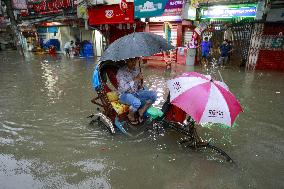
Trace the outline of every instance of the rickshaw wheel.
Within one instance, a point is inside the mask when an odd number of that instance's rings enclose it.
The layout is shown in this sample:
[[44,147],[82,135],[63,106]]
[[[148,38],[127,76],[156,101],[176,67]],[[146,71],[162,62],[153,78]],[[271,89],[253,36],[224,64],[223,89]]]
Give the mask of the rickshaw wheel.
[[94,124],[95,122],[100,123],[102,123],[106,129],[107,129],[109,133],[114,134],[115,134],[115,128],[110,118],[104,114],[102,113],[96,113],[98,114],[93,114],[87,117],[93,119],[90,122],[90,124]]
[[224,158],[225,158],[226,161],[229,162],[233,163],[234,162],[232,158],[221,149],[207,142],[202,140],[198,134],[196,129],[195,126],[194,122],[189,122],[189,123],[185,125],[181,123],[175,122],[170,121],[172,122],[163,121],[163,125],[165,125],[170,128],[185,136],[185,138],[179,141],[179,144],[183,145],[188,148],[192,149],[197,150],[205,149],[206,150],[210,149],[214,151],[214,153],[218,154]]

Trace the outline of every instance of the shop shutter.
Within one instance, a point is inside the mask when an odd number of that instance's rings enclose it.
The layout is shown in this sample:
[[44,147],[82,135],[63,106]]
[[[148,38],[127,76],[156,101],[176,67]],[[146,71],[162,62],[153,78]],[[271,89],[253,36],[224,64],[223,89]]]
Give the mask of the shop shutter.
[[172,45],[176,47],[177,43],[177,29],[178,25],[176,24],[171,23],[172,26],[171,31],[171,39]]
[[166,37],[164,36],[163,23],[150,23],[149,26],[149,31],[152,33],[159,35],[163,37]]
[[256,65],[256,69],[264,69],[284,71],[284,37],[282,33],[280,33],[284,31],[284,24],[276,23],[266,23],[264,26],[264,30],[262,36],[262,45],[261,45]]

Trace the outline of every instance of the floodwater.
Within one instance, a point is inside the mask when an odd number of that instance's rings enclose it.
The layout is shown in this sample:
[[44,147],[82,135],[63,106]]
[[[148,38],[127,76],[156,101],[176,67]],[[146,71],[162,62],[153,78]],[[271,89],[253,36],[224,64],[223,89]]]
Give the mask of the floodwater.
[[[14,51],[0,53],[0,189],[6,189],[77,188],[97,188],[132,189],[137,188],[146,189],[160,189],[225,188],[235,189],[240,188],[284,188],[284,182],[284,87],[284,74],[279,72],[261,71],[248,72],[236,67],[228,67],[218,68],[224,80],[243,106],[244,112],[240,114],[234,128],[223,128],[215,126],[204,128],[199,127],[199,132],[201,136],[227,152],[236,161],[235,165],[223,161],[209,153],[194,151],[180,147],[177,142],[178,138],[177,134],[171,131],[159,136],[148,135],[138,138],[129,138],[122,135],[109,135],[104,128],[97,125],[89,125],[89,121],[86,117],[95,112],[96,108],[90,101],[94,94],[91,85],[92,72],[95,65],[94,59],[67,59],[63,56],[59,56],[56,60],[46,55],[28,55],[25,61]],[[143,69],[146,84],[157,91],[159,96],[156,106],[161,107],[167,92],[165,81],[170,78],[185,71],[198,71],[202,73],[213,73],[218,78],[215,70],[200,67],[178,66],[173,66],[172,71],[167,71],[163,68],[144,64]]]

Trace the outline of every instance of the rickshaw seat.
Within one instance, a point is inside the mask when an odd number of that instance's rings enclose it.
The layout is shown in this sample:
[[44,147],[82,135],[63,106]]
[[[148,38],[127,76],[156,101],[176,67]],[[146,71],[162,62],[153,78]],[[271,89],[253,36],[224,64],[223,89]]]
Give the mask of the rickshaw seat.
[[108,68],[107,67],[106,72],[108,77],[113,86],[117,89],[118,87],[118,82],[116,78],[116,76],[118,69]]
[[117,93],[116,91],[112,91],[107,93],[107,97],[111,104],[114,109],[118,115],[124,114],[125,113],[129,111],[129,106],[121,103],[119,102],[119,98]]
[[[107,89],[104,90],[107,92],[107,97],[111,104],[114,109],[118,115],[121,115],[128,112],[129,110],[129,106],[125,104],[120,103],[119,101],[119,97],[117,92],[113,90],[111,90],[106,84],[105,86]],[[116,90],[117,88],[118,90],[118,82],[116,78],[116,75],[119,68],[119,66],[111,65],[112,66],[105,67],[105,72],[110,82]]]

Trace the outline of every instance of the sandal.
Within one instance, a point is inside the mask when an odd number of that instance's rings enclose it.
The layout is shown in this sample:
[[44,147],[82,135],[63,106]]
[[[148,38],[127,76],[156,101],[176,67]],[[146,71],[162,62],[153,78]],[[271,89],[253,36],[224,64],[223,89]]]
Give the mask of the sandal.
[[141,116],[138,110],[135,114],[136,121],[137,119],[140,124],[144,122],[145,121],[142,114]]
[[143,117],[141,115],[140,117],[139,115],[138,120],[140,124],[144,122],[145,121]]
[[134,118],[134,120],[129,119],[129,117],[126,119],[128,119],[128,123],[130,123],[132,125],[138,125],[139,123],[139,121],[138,120]]

